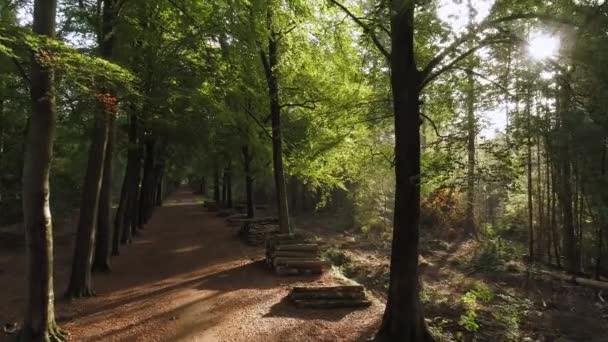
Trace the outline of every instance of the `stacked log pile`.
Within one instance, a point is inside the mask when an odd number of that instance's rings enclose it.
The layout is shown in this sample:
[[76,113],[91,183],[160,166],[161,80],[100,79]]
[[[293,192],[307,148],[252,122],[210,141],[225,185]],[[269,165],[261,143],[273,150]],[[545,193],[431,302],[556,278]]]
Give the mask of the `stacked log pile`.
[[279,230],[278,225],[274,224],[275,220],[271,219],[267,220],[262,220],[258,219],[256,220],[252,219],[243,223],[240,230],[239,229],[239,234],[245,243],[250,245],[257,246],[262,246],[270,236],[278,234]]
[[342,286],[304,287],[293,287],[288,298],[295,305],[299,308],[312,308],[319,309],[342,308],[352,308],[367,307],[372,304],[365,294],[364,287],[360,285],[344,285]]
[[324,261],[320,259],[318,245],[313,243],[308,243],[302,238],[292,234],[274,235],[266,241],[266,263],[268,267],[274,270],[276,274],[280,276],[297,275],[321,274],[330,266],[329,262]]

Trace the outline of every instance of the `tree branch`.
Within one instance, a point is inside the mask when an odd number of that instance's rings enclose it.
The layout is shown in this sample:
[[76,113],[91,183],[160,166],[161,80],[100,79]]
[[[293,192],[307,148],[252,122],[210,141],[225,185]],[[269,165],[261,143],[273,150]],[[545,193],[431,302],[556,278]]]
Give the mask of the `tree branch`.
[[264,132],[271,140],[273,139],[272,135],[268,131],[264,125],[259,120],[255,114],[248,108],[244,106],[243,107],[245,113],[249,115]]
[[424,77],[420,87],[421,90],[430,83],[442,74],[447,71],[454,68],[457,64],[481,48],[489,45],[507,42],[510,42],[511,40],[500,39],[496,39],[497,37],[487,38],[478,45],[466,51],[438,70],[433,73],[429,74]]
[[378,38],[372,30],[356,16],[351,12],[343,5],[335,0],[329,0],[330,2],[339,7],[343,11],[359,26],[363,29],[364,33],[368,34],[372,40],[374,44],[382,54],[388,59],[390,59],[390,54],[386,48],[381,43]]
[[301,103],[289,103],[281,104],[280,106],[281,110],[283,108],[289,107],[290,108],[297,107],[314,110],[316,107],[315,105],[317,101],[315,100],[307,100]]
[[434,68],[438,66],[447,56],[456,51],[459,46],[479,33],[489,28],[492,28],[502,23],[518,20],[529,19],[537,19],[545,21],[575,26],[579,26],[575,23],[567,19],[554,17],[548,14],[534,13],[519,13],[491,20],[484,21],[476,26],[472,27],[470,31],[464,34],[443,50],[436,55],[425,67],[422,72],[422,77],[425,78],[432,73]]

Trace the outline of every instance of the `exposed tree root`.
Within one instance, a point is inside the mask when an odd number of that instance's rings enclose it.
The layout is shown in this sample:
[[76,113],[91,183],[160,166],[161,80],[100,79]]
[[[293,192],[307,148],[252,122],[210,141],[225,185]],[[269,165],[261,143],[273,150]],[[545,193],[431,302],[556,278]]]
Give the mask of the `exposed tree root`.
[[60,326],[54,323],[48,329],[48,330],[41,334],[34,334],[31,330],[26,328],[22,330],[16,337],[15,341],[20,342],[64,342],[68,341],[69,337],[69,333],[61,328]]

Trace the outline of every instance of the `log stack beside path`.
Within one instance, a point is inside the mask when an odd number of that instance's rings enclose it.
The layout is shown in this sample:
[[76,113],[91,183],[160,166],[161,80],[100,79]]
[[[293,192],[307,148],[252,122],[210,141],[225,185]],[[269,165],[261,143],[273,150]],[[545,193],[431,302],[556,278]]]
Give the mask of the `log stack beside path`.
[[302,287],[293,287],[288,298],[293,304],[299,308],[329,309],[336,308],[352,308],[369,307],[372,303],[366,296],[364,287],[360,285],[343,285],[341,286]]
[[296,275],[305,275],[320,274],[330,267],[330,262],[321,260],[319,254],[319,245],[307,242],[301,237],[291,234],[280,234],[268,238],[266,242],[266,263],[268,267],[274,270],[276,274],[281,276]]

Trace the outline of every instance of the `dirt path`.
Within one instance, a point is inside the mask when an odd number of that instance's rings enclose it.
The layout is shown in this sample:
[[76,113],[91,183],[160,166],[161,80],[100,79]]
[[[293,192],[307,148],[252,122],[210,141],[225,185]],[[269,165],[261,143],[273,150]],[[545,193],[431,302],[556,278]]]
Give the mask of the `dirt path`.
[[[99,296],[74,302],[59,301],[57,308],[58,319],[76,341],[353,341],[364,341],[375,328],[382,312],[383,306],[377,302],[366,310],[297,310],[282,300],[288,292],[288,286],[300,282],[335,283],[329,274],[319,279],[295,278],[279,278],[264,269],[260,261],[263,257],[263,249],[243,245],[236,237],[237,227],[228,227],[223,220],[204,210],[196,197],[186,190],[181,190],[168,199],[165,206],[158,208],[150,223],[132,245],[124,249],[123,255],[113,259],[113,273],[94,276],[94,287]],[[9,295],[13,298],[3,298],[0,302],[14,308],[23,307],[23,297],[18,295],[19,286],[23,286],[23,275],[20,268],[11,267],[21,256],[0,259],[0,280],[9,280]],[[67,244],[59,244],[56,288],[59,296],[65,288],[71,247]],[[0,315],[1,319],[17,319],[14,313]]]

